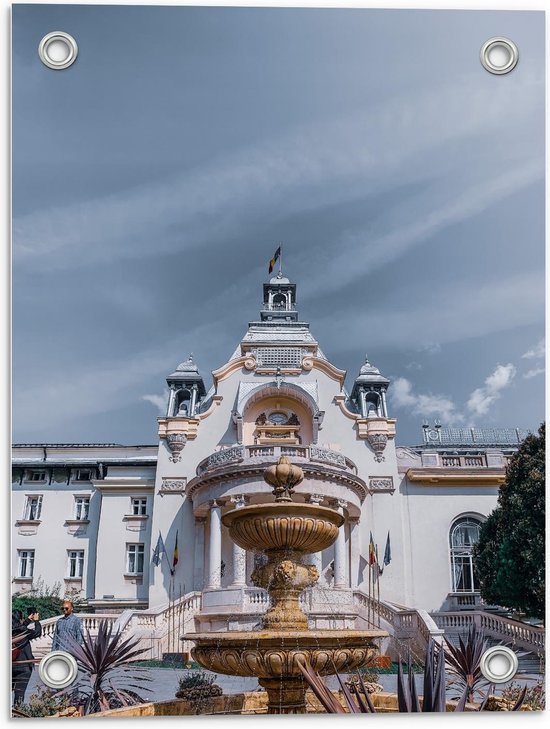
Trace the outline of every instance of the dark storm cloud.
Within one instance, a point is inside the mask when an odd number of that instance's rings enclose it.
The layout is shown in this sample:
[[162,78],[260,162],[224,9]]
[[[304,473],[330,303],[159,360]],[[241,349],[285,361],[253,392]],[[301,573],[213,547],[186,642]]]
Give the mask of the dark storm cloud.
[[[543,414],[540,376],[521,355],[539,342],[543,329],[544,168],[544,21],[541,13],[77,6],[14,6],[14,433],[16,440],[154,441],[155,402],[163,395],[164,376],[193,350],[204,374],[226,361],[257,311],[268,258],[283,240],[285,273],[297,282],[300,308],[328,357],[354,375],[367,351],[378,367],[399,380],[394,406],[402,442],[415,442],[423,414],[468,420],[468,399],[498,367],[512,364],[517,370],[484,417],[487,424],[536,427]],[[42,67],[35,52],[40,37],[56,26],[76,36],[81,54],[72,69],[54,73]],[[521,62],[509,77],[492,77],[479,65],[479,47],[497,28],[520,46]]]

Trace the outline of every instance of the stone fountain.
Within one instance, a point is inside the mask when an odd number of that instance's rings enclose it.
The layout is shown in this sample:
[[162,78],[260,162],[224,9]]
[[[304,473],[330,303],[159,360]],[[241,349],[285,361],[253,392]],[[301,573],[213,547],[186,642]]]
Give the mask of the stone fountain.
[[223,516],[222,521],[229,530],[231,538],[239,547],[266,555],[266,563],[256,568],[252,575],[254,585],[267,589],[271,599],[271,606],[264,615],[258,632],[237,631],[190,634],[185,637],[196,643],[191,655],[203,668],[223,674],[242,676],[255,676],[268,693],[268,714],[306,713],[306,686],[298,664],[308,662],[317,673],[324,675],[351,671],[366,664],[379,651],[373,640],[388,635],[382,630],[309,630],[307,617],[299,605],[300,593],[317,582],[319,575],[316,567],[304,562],[306,555],[326,549],[333,544],[344,521],[343,516],[334,510],[316,505],[293,502],[291,497],[295,486],[303,480],[303,471],[282,456],[277,463],[266,469],[263,477],[272,487],[276,502],[260,504],[232,510]]

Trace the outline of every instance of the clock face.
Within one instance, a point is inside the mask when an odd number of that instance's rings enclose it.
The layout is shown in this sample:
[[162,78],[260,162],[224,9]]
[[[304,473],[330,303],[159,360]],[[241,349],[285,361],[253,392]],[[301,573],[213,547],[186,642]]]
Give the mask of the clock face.
[[285,413],[277,412],[270,414],[268,419],[272,424],[277,425],[281,425],[287,423],[287,417]]

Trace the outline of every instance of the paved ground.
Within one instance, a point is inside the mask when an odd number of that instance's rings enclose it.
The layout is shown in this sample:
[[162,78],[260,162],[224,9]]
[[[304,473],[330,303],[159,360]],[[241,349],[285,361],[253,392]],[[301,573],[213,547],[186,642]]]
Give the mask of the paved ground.
[[[166,669],[142,669],[151,680],[150,686],[151,692],[144,700],[155,700],[160,701],[174,698],[177,689],[179,677],[188,672],[178,669],[164,668]],[[260,688],[256,679],[252,678],[241,678],[226,676],[218,674],[216,680],[225,693],[231,694],[246,691],[254,691]],[[387,692],[396,692],[397,679],[396,675],[380,675],[379,682]],[[26,693],[26,700],[30,697],[38,685],[43,686],[39,679],[37,670],[35,668]],[[331,688],[336,689],[338,685],[336,678],[332,677],[326,681]],[[420,676],[416,676],[417,687],[420,692],[422,684]]]
[[[173,699],[177,689],[179,677],[189,672],[183,670],[166,668],[162,669],[148,669],[142,669],[151,680],[150,686],[151,692],[148,696],[144,696],[144,700],[154,700],[159,701]],[[228,694],[239,693],[245,691],[254,691],[260,689],[257,680],[253,678],[242,678],[226,676],[218,674],[215,682]],[[397,692],[397,676],[393,674],[379,675],[379,682],[387,692]],[[35,668],[25,696],[27,700],[39,685],[43,686],[39,679],[37,670]],[[423,691],[422,675],[415,675],[417,690],[420,695]],[[338,683],[336,677],[331,677],[326,680],[328,685],[332,690],[338,688]],[[448,691],[448,696],[454,696],[454,691]],[[531,683],[531,681],[520,680],[520,683]]]

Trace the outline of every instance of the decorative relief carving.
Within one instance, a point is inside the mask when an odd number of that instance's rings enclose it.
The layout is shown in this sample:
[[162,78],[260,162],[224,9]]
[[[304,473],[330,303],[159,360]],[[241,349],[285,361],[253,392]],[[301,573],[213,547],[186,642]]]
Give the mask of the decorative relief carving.
[[369,480],[369,490],[372,492],[392,492],[395,490],[392,477],[371,477]]
[[175,463],[181,461],[181,453],[187,441],[187,436],[182,433],[169,433],[166,437],[167,445],[171,452],[170,461]]
[[302,363],[302,367],[305,371],[309,371],[313,369],[313,359],[310,357],[308,357],[307,356],[303,358]]
[[250,356],[247,356],[244,362],[244,368],[250,371],[252,371],[256,369],[257,363],[256,358],[252,355],[248,355]]
[[384,433],[368,433],[367,439],[375,455],[374,454],[375,461],[380,462],[384,461],[385,457],[382,455],[384,450],[385,450],[388,439],[388,436]]
[[319,446],[310,445],[310,460],[323,463],[327,463],[345,468],[347,466],[345,457],[340,453],[331,450],[318,447]]
[[233,447],[221,450],[211,455],[203,466],[201,465],[199,474],[206,470],[223,466],[228,464],[241,462],[244,458],[244,448],[240,446]]
[[186,486],[187,480],[186,478],[177,479],[173,479],[163,478],[159,492],[161,494],[184,494]]

